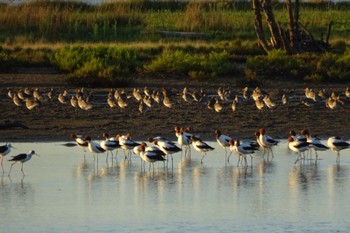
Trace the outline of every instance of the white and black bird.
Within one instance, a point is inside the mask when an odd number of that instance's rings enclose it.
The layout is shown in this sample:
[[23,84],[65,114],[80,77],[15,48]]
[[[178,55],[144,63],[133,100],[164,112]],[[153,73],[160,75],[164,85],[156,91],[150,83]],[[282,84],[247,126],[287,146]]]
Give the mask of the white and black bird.
[[[164,158],[165,154],[162,150],[153,148],[154,147],[147,147],[146,143],[142,142],[140,146],[140,152],[139,154],[142,160],[146,162],[150,163],[150,165],[149,170],[151,166],[151,163],[153,166],[155,162],[161,161],[165,161],[166,159]],[[153,168],[154,170],[154,165]]]
[[290,136],[289,135],[288,142],[288,147],[293,151],[298,153],[298,156],[295,162],[295,164],[299,161],[301,160],[299,159],[304,159],[304,156],[301,154],[304,152],[308,150],[309,150],[310,146],[309,148],[310,143],[306,141],[299,141],[294,139],[294,137]]
[[71,134],[70,136],[74,141],[75,139],[75,141],[78,146],[83,148],[84,152],[86,151],[85,147],[86,148],[88,147],[88,143],[85,139],[83,135]]
[[331,136],[333,137],[329,137],[328,141],[327,139],[327,144],[329,148],[333,151],[337,153],[337,157],[336,162],[339,163],[340,161],[340,151],[344,149],[346,149],[350,147],[350,144],[344,140],[337,136]]
[[4,172],[3,165],[3,157],[7,155],[11,152],[11,148],[15,148],[10,144],[6,144],[2,146],[0,146],[1,165],[3,173]]
[[[100,153],[104,153],[105,151],[100,145],[100,144],[94,141],[93,142],[90,136],[87,136],[83,139],[88,142],[88,147],[89,151],[93,154],[95,160],[95,156]],[[97,156],[97,160],[98,162],[98,158]]]
[[28,154],[23,153],[21,154],[15,155],[17,156],[12,156],[12,159],[11,159],[7,161],[12,161],[13,163],[11,165],[10,170],[8,175],[9,177],[12,169],[12,166],[17,163],[21,163],[21,169],[23,176],[25,175],[23,169],[23,163],[24,163],[30,160],[33,154],[34,156],[34,154],[38,156],[40,155],[36,154],[34,150],[30,150]]
[[108,155],[110,151],[112,158],[112,162],[113,160],[113,150],[120,148],[121,148],[121,144],[120,146],[119,141],[116,137],[109,137],[108,133],[103,133],[103,135],[102,135],[105,140],[101,141],[100,144],[101,148],[105,150],[107,154],[106,159],[106,163],[108,160]]
[[251,167],[253,164],[253,154],[257,151],[259,150],[259,145],[258,145],[254,142],[242,142],[238,139],[237,139],[234,141],[231,139],[229,142],[231,152],[228,158],[228,162],[231,154],[234,152],[239,156],[239,159],[237,165],[238,167],[241,157],[243,157],[244,158],[246,166],[248,166],[247,162],[246,157],[248,154],[251,158]]
[[216,149],[210,146],[205,142],[194,136],[191,137],[192,143],[192,144],[195,150],[202,153],[201,163],[203,163],[203,160],[206,155],[207,152]]
[[227,161],[227,147],[231,146],[229,145],[229,141],[233,139],[232,138],[228,136],[222,134],[220,130],[218,129],[216,130],[215,131],[215,136],[217,141],[220,146],[224,148],[225,152],[225,161]]

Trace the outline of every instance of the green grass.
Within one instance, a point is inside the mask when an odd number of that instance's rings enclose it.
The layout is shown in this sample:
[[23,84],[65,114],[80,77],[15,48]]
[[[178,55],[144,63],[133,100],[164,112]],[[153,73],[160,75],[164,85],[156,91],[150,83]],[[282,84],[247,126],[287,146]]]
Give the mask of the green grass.
[[[255,40],[253,11],[251,9],[251,3],[230,1],[225,4],[219,1],[215,4],[207,2],[202,3],[194,2],[187,3],[181,2],[160,2],[138,1],[107,3],[99,5],[91,5],[80,2],[70,2],[42,0],[15,5],[7,4],[0,4],[0,43],[14,43],[25,40],[30,42],[38,40],[51,43],[56,42],[120,42],[141,41],[178,40],[178,38],[164,38],[155,32],[162,30],[175,31],[201,32],[208,33],[211,40],[233,40],[237,39],[248,40]],[[334,22],[332,34],[333,39],[348,39],[350,32],[350,4],[325,5],[320,3],[318,4],[304,4],[300,11],[300,19],[303,24],[308,23],[311,30],[317,37],[322,33],[326,34],[328,25],[330,21]],[[286,26],[288,18],[284,4],[275,4],[275,13],[277,21]]]

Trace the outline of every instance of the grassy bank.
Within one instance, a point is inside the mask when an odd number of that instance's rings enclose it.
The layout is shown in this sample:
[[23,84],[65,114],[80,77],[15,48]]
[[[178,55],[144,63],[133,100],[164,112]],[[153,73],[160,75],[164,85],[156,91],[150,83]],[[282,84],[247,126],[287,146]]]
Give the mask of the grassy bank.
[[[330,53],[319,55],[307,54],[290,57],[280,51],[273,51],[266,56],[256,44],[256,38],[253,22],[253,14],[250,2],[233,1],[199,2],[155,1],[138,1],[107,3],[94,5],[78,2],[51,1],[43,0],[14,5],[0,3],[0,70],[4,72],[13,71],[19,66],[53,66],[68,74],[69,81],[76,84],[91,83],[95,85],[126,85],[130,81],[126,77],[138,75],[147,76],[166,76],[170,74],[193,79],[214,79],[223,76],[230,76],[234,78],[243,78],[249,83],[256,83],[266,78],[285,78],[312,82],[337,81],[348,81],[350,75],[348,41],[350,33],[350,3],[303,3],[300,12],[301,22],[307,26],[317,39],[326,34],[329,22],[333,21],[331,43],[336,53]],[[277,21],[287,25],[287,14],[284,4],[276,2],[274,6]],[[187,32],[187,34],[172,34],[167,31]]]
[[[165,38],[157,32],[162,31],[175,31],[198,32],[207,34],[206,40],[233,40],[238,39],[255,40],[254,23],[252,7],[250,2],[232,1],[202,2],[186,2],[170,1],[166,2],[150,1],[126,1],[96,5],[73,1],[74,2],[39,0],[16,5],[0,4],[0,42],[12,44],[39,41],[52,43],[63,42],[116,42],[173,40],[179,40],[179,38],[169,37]],[[303,3],[300,10],[300,19],[303,24],[307,24],[317,38],[322,33],[326,33],[329,22],[334,21],[332,33],[332,39],[347,39],[350,32],[350,3],[330,4],[332,3]],[[282,24],[287,24],[287,13],[284,3],[274,3],[276,20]]]

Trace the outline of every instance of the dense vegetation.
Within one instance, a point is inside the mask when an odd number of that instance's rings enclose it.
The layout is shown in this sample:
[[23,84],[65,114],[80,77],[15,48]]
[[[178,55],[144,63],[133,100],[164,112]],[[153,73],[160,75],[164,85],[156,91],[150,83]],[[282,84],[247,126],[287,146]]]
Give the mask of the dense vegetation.
[[[17,4],[0,4],[0,70],[8,71],[20,66],[54,66],[67,73],[70,81],[79,83],[90,82],[101,84],[112,85],[137,74],[152,76],[156,75],[173,74],[195,79],[202,78],[216,78],[221,76],[244,77],[248,80],[254,80],[267,78],[292,79],[318,82],[325,81],[342,81],[350,79],[350,55],[347,42],[350,32],[350,3],[311,2],[302,3],[300,13],[301,19],[315,37],[319,38],[326,33],[329,22],[333,21],[331,39],[332,51],[322,54],[305,54],[290,56],[281,51],[272,51],[267,55],[257,46],[251,2],[227,0],[204,2],[162,1],[127,1],[90,5],[86,3],[75,2],[39,0]],[[283,24],[288,22],[286,10],[283,3],[277,1],[274,6],[277,21]],[[169,31],[186,32],[185,34],[177,33],[169,33]]]

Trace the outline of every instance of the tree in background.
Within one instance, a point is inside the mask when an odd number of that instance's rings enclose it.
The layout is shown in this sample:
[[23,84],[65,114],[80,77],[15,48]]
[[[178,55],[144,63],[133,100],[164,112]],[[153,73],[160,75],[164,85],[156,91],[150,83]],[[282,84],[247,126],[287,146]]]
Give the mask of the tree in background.
[[[323,52],[329,50],[329,39],[332,23],[329,24],[327,36],[325,41],[321,38],[320,40],[316,40],[313,36],[307,29],[307,25],[302,25],[299,21],[299,14],[300,0],[295,0],[294,5],[291,0],[285,0],[287,8],[289,21],[288,29],[283,29],[280,24],[276,22],[273,11],[271,0],[252,0],[255,19],[255,24],[254,22],[255,29],[258,39],[259,45],[267,52],[273,49],[280,49],[285,51],[289,54],[292,54],[306,52]],[[270,33],[270,37],[268,40],[264,31],[264,26],[262,18],[262,14],[265,16],[267,27]]]

